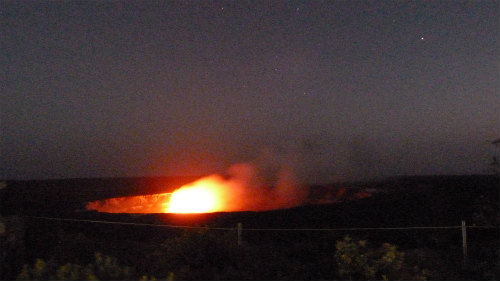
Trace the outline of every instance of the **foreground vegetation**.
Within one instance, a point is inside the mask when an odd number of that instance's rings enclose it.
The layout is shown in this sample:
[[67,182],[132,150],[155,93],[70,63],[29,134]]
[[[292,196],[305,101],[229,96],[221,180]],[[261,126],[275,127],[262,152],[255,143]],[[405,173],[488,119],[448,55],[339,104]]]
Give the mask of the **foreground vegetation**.
[[[232,231],[222,232],[206,229],[184,231],[167,239],[159,245],[144,242],[122,241],[99,241],[93,240],[80,233],[58,233],[60,240],[55,242],[44,257],[32,258],[32,262],[24,264],[13,277],[22,280],[203,280],[211,279],[240,280],[267,279],[278,280],[301,279],[351,280],[406,280],[459,279],[498,280],[499,265],[497,248],[483,248],[470,259],[471,265],[468,269],[462,266],[460,257],[455,258],[449,254],[453,252],[459,253],[461,248],[441,249],[402,249],[391,243],[376,243],[362,239],[345,236],[335,240],[335,236],[323,236],[318,239],[304,239],[300,241],[282,236],[284,240],[271,243],[252,243],[244,242],[239,246]],[[106,254],[94,251],[98,249],[105,250]],[[41,237],[42,241],[50,237]]]
[[[180,236],[167,240],[148,259],[149,267],[140,269],[155,272],[159,279],[171,280],[176,279],[294,279],[354,279],[387,280],[402,279],[425,280],[432,274],[429,270],[423,269],[407,260],[404,252],[399,251],[395,245],[386,242],[379,247],[370,247],[365,239],[357,241],[347,236],[336,242],[335,247],[330,254],[323,253],[318,260],[311,259],[303,260],[305,255],[310,257],[315,248],[304,249],[302,245],[284,252],[277,252],[267,246],[255,248],[248,245],[237,245],[229,237],[211,234],[206,230],[188,231]],[[22,280],[128,280],[133,279],[148,280],[157,278],[143,274],[139,274],[134,267],[120,265],[116,258],[95,253],[92,263],[85,265],[71,263],[59,264],[54,256],[47,261],[37,258],[32,266],[25,264],[16,279]]]
[[[192,220],[190,225],[205,225],[224,229],[197,228],[185,229],[89,223],[36,219],[29,216],[41,215],[20,200],[27,208],[3,210],[0,220],[5,222],[4,233],[0,235],[0,279],[47,280],[195,280],[203,279],[248,280],[258,279],[279,280],[300,279],[353,280],[500,280],[500,264],[498,178],[473,178],[467,184],[467,178],[452,178],[448,181],[438,181],[434,178],[424,179],[427,185],[410,186],[411,181],[399,181],[394,185],[402,190],[345,204],[305,206],[295,209],[253,213],[238,213],[203,216],[203,224]],[[470,225],[487,226],[491,228],[467,228],[468,255],[465,261],[462,252],[462,239],[460,228],[438,229],[385,231],[250,231],[251,228],[331,228],[355,226],[366,227],[459,225],[462,218]],[[67,214],[50,209],[42,215],[97,220],[151,223],[163,223],[169,216],[157,215],[140,216],[76,212],[58,201],[60,210],[71,209]],[[225,229],[241,221],[244,226],[242,243],[238,244],[236,229]],[[11,214],[11,210],[27,210],[24,214]]]

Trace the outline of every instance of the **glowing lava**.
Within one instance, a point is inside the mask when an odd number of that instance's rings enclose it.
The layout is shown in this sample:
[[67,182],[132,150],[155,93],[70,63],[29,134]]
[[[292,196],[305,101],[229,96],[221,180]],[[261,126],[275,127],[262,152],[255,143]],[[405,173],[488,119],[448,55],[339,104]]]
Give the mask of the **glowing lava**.
[[224,209],[224,207],[221,203],[223,194],[221,194],[218,184],[215,180],[209,177],[209,178],[202,179],[191,184],[182,187],[174,192],[171,197],[166,212],[169,213],[201,213],[216,212]]
[[158,193],[160,194],[145,195],[122,197],[112,198],[104,200],[101,200],[90,202],[85,207],[90,210],[96,210],[100,212],[115,213],[163,213],[166,207],[168,206],[169,198],[171,198],[172,193]]
[[275,182],[269,183],[252,164],[240,163],[229,168],[227,176],[215,174],[202,178],[190,184],[185,185],[171,193],[161,193],[157,194],[114,198],[87,203],[87,209],[101,212],[118,213],[201,213],[247,211],[260,211],[294,207],[300,205],[307,197],[307,191],[299,185],[290,170],[284,169],[278,172]]

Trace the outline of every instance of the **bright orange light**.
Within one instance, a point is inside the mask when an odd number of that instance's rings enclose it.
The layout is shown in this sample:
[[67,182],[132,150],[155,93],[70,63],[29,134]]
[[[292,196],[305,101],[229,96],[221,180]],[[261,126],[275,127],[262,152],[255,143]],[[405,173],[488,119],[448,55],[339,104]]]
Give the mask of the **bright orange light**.
[[222,196],[219,184],[215,179],[209,178],[205,178],[190,184],[182,187],[174,192],[171,197],[166,212],[169,213],[201,213],[216,212],[222,210],[224,206],[222,204]]
[[306,190],[299,185],[290,170],[284,168],[277,176],[278,180],[271,185],[260,175],[258,170],[253,165],[246,163],[234,164],[228,171],[230,176],[214,174],[200,179],[190,184],[183,186],[171,193],[165,193],[113,198],[88,203],[86,207],[90,210],[96,210],[100,212],[121,213],[202,213],[248,211],[260,211],[294,207],[300,205],[307,197]]
[[96,210],[100,212],[119,213],[163,213],[170,199],[172,193],[158,193],[160,194],[145,195],[122,197],[112,198],[104,200],[101,200],[90,202],[85,207],[90,210]]

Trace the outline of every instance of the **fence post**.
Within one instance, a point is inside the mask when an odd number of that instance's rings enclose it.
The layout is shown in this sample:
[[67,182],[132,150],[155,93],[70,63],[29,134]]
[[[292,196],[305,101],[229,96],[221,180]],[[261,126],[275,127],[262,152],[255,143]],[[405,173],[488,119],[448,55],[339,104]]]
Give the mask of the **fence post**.
[[462,220],[461,225],[462,235],[462,239],[463,257],[463,266],[466,267],[467,265],[467,237],[466,228],[466,224],[464,220]]
[[242,224],[240,221],[237,225],[237,242],[238,246],[241,246],[242,240]]

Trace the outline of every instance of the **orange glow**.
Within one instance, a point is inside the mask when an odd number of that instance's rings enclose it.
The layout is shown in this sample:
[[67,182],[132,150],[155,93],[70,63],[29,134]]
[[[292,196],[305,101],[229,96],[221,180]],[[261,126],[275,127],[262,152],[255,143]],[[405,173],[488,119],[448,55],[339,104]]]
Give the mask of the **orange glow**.
[[229,176],[223,176],[216,174],[202,178],[192,183],[183,186],[171,193],[161,193],[157,194],[114,198],[87,203],[87,209],[101,212],[118,213],[201,213],[247,211],[260,211],[294,207],[303,203],[307,196],[306,190],[298,185],[291,172],[285,169],[280,171],[277,176],[277,180],[270,185],[253,165],[245,163],[241,163],[232,166],[228,171]]
[[225,208],[221,203],[222,196],[217,182],[210,178],[206,178],[182,187],[174,192],[171,197],[166,212],[169,213],[204,213],[221,211]]
[[89,202],[86,206],[87,209],[92,210],[96,210],[100,212],[115,213],[163,213],[171,197],[172,193],[158,193],[160,194],[147,195],[133,196],[112,198],[104,200],[100,200],[92,202]]

